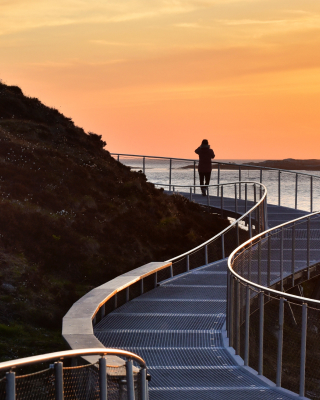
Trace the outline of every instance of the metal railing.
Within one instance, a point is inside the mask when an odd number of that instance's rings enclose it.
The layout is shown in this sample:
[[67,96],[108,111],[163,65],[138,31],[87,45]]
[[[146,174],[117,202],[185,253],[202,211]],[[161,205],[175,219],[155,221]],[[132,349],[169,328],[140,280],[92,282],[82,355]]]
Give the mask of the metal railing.
[[[72,350],[52,353],[15,360],[0,363],[0,373],[6,373],[0,381],[0,398],[7,400],[20,400],[29,398],[62,400],[67,399],[94,399],[105,400],[109,399],[148,400],[147,370],[145,361],[136,354],[123,350],[103,348],[91,348],[87,349]],[[126,358],[125,370],[122,379],[107,375],[107,356],[117,356]],[[74,360],[78,357],[90,356],[97,355],[101,356],[97,364],[68,367],[64,367],[62,361],[69,358]],[[27,367],[33,364],[42,364],[54,361],[47,369],[40,371],[17,376],[13,370]],[[138,373],[134,373],[134,362],[139,365],[140,369]]]
[[[259,375],[265,375],[281,387],[297,392],[301,396],[307,395],[312,398],[320,398],[320,388],[318,384],[320,380],[320,350],[318,350],[318,332],[320,328],[320,301],[304,297],[299,284],[320,274],[320,213],[318,212],[285,223],[257,235],[233,251],[228,260],[228,302],[226,327],[229,339],[229,345],[243,358],[245,366],[250,366],[257,370]],[[284,292],[294,287],[298,295]]]
[[[247,180],[259,182],[265,184],[269,190],[268,199],[269,204],[280,205],[312,212],[320,209],[320,176],[301,172],[266,167],[224,162],[212,161],[212,171],[211,180],[217,184],[228,182]],[[156,184],[162,182],[166,175],[168,180],[166,183],[169,187],[180,184],[189,184],[196,185],[198,160],[189,159],[122,154],[116,153],[110,153],[114,158],[135,170],[141,170],[146,176],[148,180]]]

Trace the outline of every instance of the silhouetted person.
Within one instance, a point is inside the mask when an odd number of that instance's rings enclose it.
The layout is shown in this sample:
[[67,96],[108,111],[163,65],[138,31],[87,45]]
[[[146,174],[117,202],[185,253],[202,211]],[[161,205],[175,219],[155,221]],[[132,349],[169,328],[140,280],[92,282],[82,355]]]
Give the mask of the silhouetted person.
[[[200,185],[204,185],[204,179],[205,181],[205,185],[209,185],[210,180],[211,176],[212,166],[211,161],[215,156],[215,155],[208,142],[208,140],[204,139],[201,144],[201,146],[196,149],[195,153],[199,155],[198,174],[199,172]],[[205,196],[207,187],[201,187],[202,195]]]

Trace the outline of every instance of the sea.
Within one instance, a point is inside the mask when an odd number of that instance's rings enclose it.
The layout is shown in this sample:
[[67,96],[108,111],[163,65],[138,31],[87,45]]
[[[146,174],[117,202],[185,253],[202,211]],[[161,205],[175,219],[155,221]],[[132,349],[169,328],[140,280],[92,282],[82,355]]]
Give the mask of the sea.
[[[279,201],[279,174],[280,176],[280,204],[283,206],[294,208],[296,200],[296,191],[297,193],[297,208],[306,211],[315,211],[320,210],[320,171],[302,171],[304,170],[286,172],[275,170],[268,170],[262,169],[262,184],[266,186],[268,194],[268,203],[278,205]],[[166,190],[173,189],[178,192],[190,192],[190,185],[199,185],[199,180],[197,170],[194,166],[194,160],[188,160],[172,159],[171,164],[171,175],[170,172],[170,159],[145,157],[144,162],[142,157],[120,156],[119,161],[128,166],[134,171],[145,170],[146,178],[158,187],[162,187]],[[218,178],[220,183],[244,181],[249,182],[260,182],[261,176],[260,169],[241,169],[240,175],[238,169],[227,169],[221,168],[219,177],[217,169],[213,169],[210,184],[213,185],[218,183]],[[214,159],[215,162],[243,164],[250,162],[260,162],[266,160],[258,159],[240,159],[224,160]],[[230,197],[234,197],[234,189],[230,188]],[[243,193],[245,185],[241,185],[241,190]],[[195,191],[199,193],[199,187]]]

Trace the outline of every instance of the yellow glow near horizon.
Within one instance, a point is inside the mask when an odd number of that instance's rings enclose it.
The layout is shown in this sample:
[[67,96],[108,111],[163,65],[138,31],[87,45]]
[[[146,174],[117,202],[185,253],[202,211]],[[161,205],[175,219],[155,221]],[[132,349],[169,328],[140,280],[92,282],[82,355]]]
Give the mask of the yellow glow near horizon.
[[320,2],[313,0],[148,0],[55,0],[11,0],[0,2],[0,46],[1,78],[5,83],[20,86],[26,95],[37,97],[46,104],[57,108],[84,129],[102,134],[109,151],[126,153],[194,157],[193,152],[203,137],[208,138],[218,158],[320,158],[317,151],[320,143],[319,127],[320,71]]

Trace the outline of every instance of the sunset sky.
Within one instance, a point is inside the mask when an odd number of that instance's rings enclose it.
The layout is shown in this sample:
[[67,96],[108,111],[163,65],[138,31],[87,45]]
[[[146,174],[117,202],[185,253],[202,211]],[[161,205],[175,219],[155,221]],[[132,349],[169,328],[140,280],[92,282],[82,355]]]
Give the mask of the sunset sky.
[[26,95],[38,98],[47,105],[56,108],[86,130],[102,135],[110,152],[195,158],[194,149],[207,137],[218,159],[320,158],[320,0],[72,0],[1,0],[0,5],[0,79],[7,84],[20,86]]

